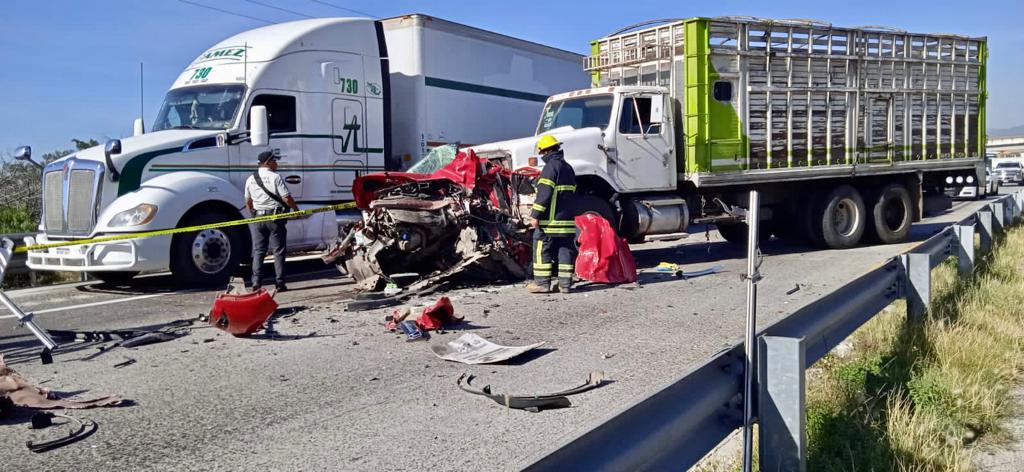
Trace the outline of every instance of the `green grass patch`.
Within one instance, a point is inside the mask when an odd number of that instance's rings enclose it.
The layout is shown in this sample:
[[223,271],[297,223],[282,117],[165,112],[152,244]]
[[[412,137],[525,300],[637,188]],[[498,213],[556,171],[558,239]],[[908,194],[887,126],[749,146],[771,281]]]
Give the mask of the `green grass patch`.
[[907,323],[904,302],[897,302],[856,331],[849,341],[853,348],[846,356],[827,355],[808,374],[808,470],[823,471],[899,471],[971,470],[970,445],[983,435],[1000,436],[1000,420],[1007,415],[1009,395],[1024,367],[1024,229],[1014,228],[1001,238],[992,254],[980,259],[973,278],[957,278],[955,261],[949,261],[932,271],[933,310],[921,321]]

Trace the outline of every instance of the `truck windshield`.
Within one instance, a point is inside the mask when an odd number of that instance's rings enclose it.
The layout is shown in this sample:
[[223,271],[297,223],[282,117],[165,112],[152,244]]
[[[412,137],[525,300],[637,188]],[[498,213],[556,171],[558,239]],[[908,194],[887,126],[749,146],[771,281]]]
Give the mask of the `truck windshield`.
[[168,92],[158,114],[152,130],[157,131],[171,129],[195,129],[224,130],[232,125],[244,93],[244,87],[240,85],[206,85],[176,89]]
[[543,110],[542,118],[536,134],[540,134],[552,129],[566,126],[570,126],[575,129],[580,129],[590,127],[606,128],[610,122],[613,99],[613,95],[598,95],[570,99],[548,103]]

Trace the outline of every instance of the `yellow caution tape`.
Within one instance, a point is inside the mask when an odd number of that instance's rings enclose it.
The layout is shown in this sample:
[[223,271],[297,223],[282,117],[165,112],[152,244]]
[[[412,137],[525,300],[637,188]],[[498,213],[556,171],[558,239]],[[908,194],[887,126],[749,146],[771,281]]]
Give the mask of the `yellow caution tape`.
[[20,253],[63,247],[146,238],[230,227],[277,220],[299,218],[324,212],[356,208],[355,201],[322,207],[280,214],[262,216],[202,225],[162,230],[156,230],[144,232],[123,234],[86,239],[65,241],[54,243],[17,247],[13,252]]

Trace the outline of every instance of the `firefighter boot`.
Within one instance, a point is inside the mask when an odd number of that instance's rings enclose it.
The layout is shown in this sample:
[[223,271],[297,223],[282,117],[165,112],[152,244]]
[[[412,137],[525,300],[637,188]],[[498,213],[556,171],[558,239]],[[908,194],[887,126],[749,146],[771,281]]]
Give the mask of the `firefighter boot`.
[[546,283],[530,282],[526,288],[529,293],[542,294],[551,292],[551,287]]

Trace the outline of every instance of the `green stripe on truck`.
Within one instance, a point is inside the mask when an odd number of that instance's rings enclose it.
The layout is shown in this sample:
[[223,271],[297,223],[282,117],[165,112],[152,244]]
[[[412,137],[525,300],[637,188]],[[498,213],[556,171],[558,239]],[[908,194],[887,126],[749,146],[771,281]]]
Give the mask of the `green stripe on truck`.
[[425,86],[475,93],[545,103],[548,97],[544,95],[501,88],[456,81],[427,76],[425,79]]

